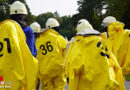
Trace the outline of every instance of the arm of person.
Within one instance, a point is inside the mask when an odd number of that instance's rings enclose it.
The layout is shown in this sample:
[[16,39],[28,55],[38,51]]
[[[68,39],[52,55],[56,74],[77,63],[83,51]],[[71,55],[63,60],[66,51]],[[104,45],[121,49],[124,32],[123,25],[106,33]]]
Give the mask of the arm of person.
[[37,50],[35,45],[34,34],[33,30],[30,28],[29,32],[28,36],[29,35],[27,39],[27,43],[30,50],[33,56],[36,57],[37,55]]

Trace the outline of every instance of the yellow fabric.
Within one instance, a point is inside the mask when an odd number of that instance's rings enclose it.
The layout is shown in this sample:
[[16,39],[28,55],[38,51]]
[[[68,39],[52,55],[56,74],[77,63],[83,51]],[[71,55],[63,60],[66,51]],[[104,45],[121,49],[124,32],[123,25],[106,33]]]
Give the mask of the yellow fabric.
[[[40,80],[42,83],[50,81],[55,78],[58,77],[59,74],[64,74],[64,67],[63,67],[65,51],[66,47],[66,41],[62,36],[52,29],[48,29],[37,38],[36,45],[38,53],[37,58],[38,59],[39,73]],[[58,82],[54,82],[57,83],[64,83],[60,86],[57,87],[62,87],[62,90],[63,90],[64,85],[65,87],[65,82],[64,78],[66,77],[62,76],[60,81]],[[46,89],[49,90],[51,89]],[[61,90],[60,88],[59,90]],[[54,87],[54,84],[53,85]]]
[[[107,48],[106,52],[107,54],[110,55],[110,59],[108,59],[109,60],[110,65],[113,69],[115,74],[115,78],[117,83],[118,82],[119,87],[117,88],[117,90],[125,90],[125,86],[124,86],[124,78],[123,78],[123,73],[122,73],[122,70],[114,54],[112,53],[111,49],[112,50],[112,44],[111,44],[111,40],[108,39],[106,36],[104,37],[104,35],[99,36],[102,37],[103,40],[103,43]],[[112,75],[112,74],[111,75]],[[113,77],[113,76],[112,77]]]
[[123,75],[129,74],[130,72],[130,31],[128,30],[124,30],[123,27],[124,29],[124,24],[123,24],[119,22],[114,22],[110,24],[109,24],[108,28],[108,32],[109,36],[108,40],[111,41],[111,46],[108,47],[111,48],[112,53],[115,55],[118,61],[118,62],[122,69],[123,73]]
[[[0,76],[2,76],[4,82],[11,82],[11,83],[7,85],[11,86],[11,88],[7,90],[18,90],[22,89],[27,90],[35,90],[35,84],[37,72],[37,64],[30,51],[27,45],[26,44],[26,38],[24,34],[24,33],[19,25],[15,22],[11,20],[6,20],[0,23],[0,39],[1,37],[0,43],[4,43],[3,44],[3,49],[1,44],[0,48],[0,55],[4,54],[0,58]],[[0,90],[6,90],[6,88],[2,89],[0,87]],[[6,40],[5,42],[5,37],[7,41],[8,39],[8,44]]]
[[103,36],[107,38],[107,34],[108,33],[105,32],[101,33]]
[[41,90],[54,90],[52,89],[59,90],[66,90],[64,88],[65,86],[66,78],[62,78],[64,77],[64,74],[62,73],[58,75],[55,77],[56,78],[46,80],[42,80],[41,83]]
[[[122,74],[120,71],[121,69],[113,55],[109,52],[102,37],[96,36],[76,36],[75,39],[74,44],[73,42],[71,43],[65,59],[66,62],[65,67],[65,72],[67,77],[69,77],[69,90],[124,90],[124,84],[121,89],[118,88],[122,87],[120,85],[121,80],[120,82],[117,81],[123,78]],[[120,76],[117,76],[118,75]],[[119,77],[121,78],[118,78]]]

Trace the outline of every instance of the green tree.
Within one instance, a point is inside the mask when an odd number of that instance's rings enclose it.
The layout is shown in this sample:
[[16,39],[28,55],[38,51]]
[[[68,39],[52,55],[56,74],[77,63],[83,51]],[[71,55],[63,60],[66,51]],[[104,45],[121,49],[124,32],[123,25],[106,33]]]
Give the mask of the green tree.
[[63,22],[60,26],[60,32],[63,36],[68,38],[70,40],[76,33],[76,31],[74,27],[71,22],[71,16],[65,16],[61,17],[63,21]]
[[105,4],[105,0],[79,0],[78,2],[79,8],[78,9],[79,13],[78,13],[74,15],[73,15],[72,19],[74,22],[73,23],[74,25],[77,24],[78,20],[82,19],[86,19],[91,23],[94,28],[100,30],[101,26],[101,24],[103,17],[103,12],[102,14],[103,7]]
[[129,0],[106,0],[106,4],[108,5],[107,10],[106,16],[107,15],[111,15],[115,17],[116,17],[116,19],[123,22],[124,24],[125,22],[125,27],[128,28],[130,28],[130,4]]
[[7,18],[9,17],[9,5],[8,0],[0,0],[0,21],[2,21]]
[[56,12],[58,11],[54,12],[54,17],[61,25],[63,22],[63,21],[58,12]]
[[45,24],[48,19],[50,18],[54,18],[54,14],[50,12],[46,12],[48,13],[39,14],[41,15],[37,16],[36,21],[40,24],[42,28],[45,28]]
[[45,28],[45,24],[48,19],[51,18],[55,18],[61,25],[62,23],[62,19],[59,15],[57,11],[55,13],[49,12],[41,14],[36,17],[36,21],[40,24],[42,28]]
[[36,22],[36,20],[37,16],[33,15],[32,16],[32,22]]

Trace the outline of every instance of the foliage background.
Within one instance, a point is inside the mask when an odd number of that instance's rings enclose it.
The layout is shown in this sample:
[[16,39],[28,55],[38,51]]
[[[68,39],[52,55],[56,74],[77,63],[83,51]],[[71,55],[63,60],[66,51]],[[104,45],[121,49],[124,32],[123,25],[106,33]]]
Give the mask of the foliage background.
[[[42,28],[45,28],[45,22],[46,22],[48,18],[53,17],[57,19],[60,23],[61,24],[60,28],[60,32],[64,37],[66,36],[69,40],[74,36],[76,32],[75,28],[78,21],[78,20],[83,19],[83,18],[88,20],[96,30],[101,31],[101,25],[103,18],[110,15],[116,17],[117,19],[118,20],[124,23],[125,23],[125,28],[129,29],[130,27],[130,4],[129,0],[78,0],[77,3],[79,7],[77,9],[78,13],[75,14],[71,16],[60,16],[57,11],[55,13],[49,12],[43,13],[37,16],[31,14],[30,10],[26,2],[26,0],[16,0],[22,2],[26,5],[29,15],[28,13],[29,22],[29,26],[32,22],[36,21],[40,24]],[[2,21],[8,18],[9,18],[9,7],[15,0],[0,0],[0,21]],[[104,14],[103,12],[104,10]]]

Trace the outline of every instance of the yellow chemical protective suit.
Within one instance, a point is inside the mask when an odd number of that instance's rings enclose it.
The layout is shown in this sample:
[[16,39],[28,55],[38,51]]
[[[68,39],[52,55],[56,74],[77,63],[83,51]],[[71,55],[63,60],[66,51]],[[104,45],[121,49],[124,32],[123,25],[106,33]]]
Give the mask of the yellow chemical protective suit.
[[66,83],[66,80],[64,76],[64,67],[63,67],[66,45],[66,40],[58,33],[52,29],[49,29],[44,32],[37,38],[36,45],[38,51],[37,60],[38,58],[39,71],[39,75],[41,83],[41,89],[44,90],[53,90],[54,87],[55,89],[56,90],[64,90],[64,87]]
[[116,58],[113,53],[112,53],[110,49],[108,49],[108,45],[109,46],[113,46],[111,44],[111,40],[108,40],[105,35],[105,38],[104,35],[100,35],[100,38],[101,36],[103,40],[103,44],[106,46],[107,46],[106,50],[106,54],[110,55],[110,58],[108,59],[111,67],[113,68],[116,78],[115,78],[119,85],[118,89],[117,87],[116,90],[125,90],[124,81],[122,70]]
[[109,47],[110,48],[112,52],[115,56],[117,58],[118,62],[122,69],[123,73],[123,75],[130,74],[130,31],[128,30],[124,30],[123,27],[124,29],[124,24],[119,22],[114,22],[110,24],[109,23],[108,30],[109,37],[108,39],[111,44]]
[[66,63],[65,68],[66,76],[69,77],[69,90],[125,90],[124,85],[122,85],[123,81],[123,78],[121,69],[112,53],[108,50],[106,45],[105,44],[104,40],[101,36],[85,34],[83,35],[78,34],[73,40],[72,38],[72,43],[71,43],[69,48],[65,59]]
[[[130,81],[130,74],[127,74],[125,78],[127,81]],[[129,29],[125,29],[125,30],[129,30],[130,31]]]
[[0,88],[0,90],[35,90],[36,82],[36,78],[38,70],[37,71],[38,66],[37,65],[37,61],[33,57],[27,45],[26,44],[26,38],[24,34],[24,33],[21,28],[15,21],[10,20],[6,20],[0,23],[0,57],[0,77],[4,78],[3,79],[1,82],[3,83],[1,84],[0,85],[0,86],[4,86],[4,88]]
[[106,32],[104,32],[100,34],[104,35],[103,36],[107,38],[108,37],[108,33]]

